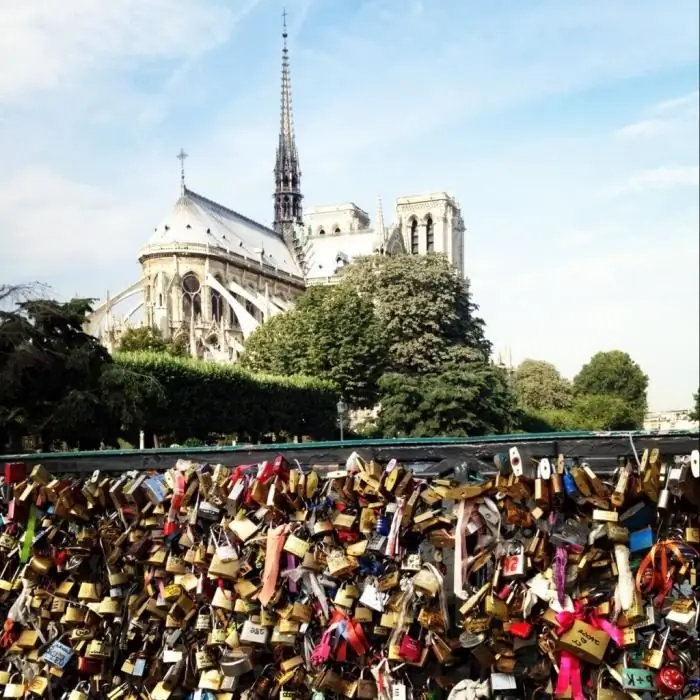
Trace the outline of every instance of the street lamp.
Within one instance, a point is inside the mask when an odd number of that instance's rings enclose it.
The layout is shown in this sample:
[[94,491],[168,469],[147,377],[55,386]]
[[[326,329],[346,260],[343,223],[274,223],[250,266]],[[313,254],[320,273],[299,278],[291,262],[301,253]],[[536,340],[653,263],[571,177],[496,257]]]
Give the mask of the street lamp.
[[342,394],[337,404],[337,409],[338,417],[340,432],[340,441],[342,442],[344,438],[344,418],[346,410],[346,405],[342,396]]

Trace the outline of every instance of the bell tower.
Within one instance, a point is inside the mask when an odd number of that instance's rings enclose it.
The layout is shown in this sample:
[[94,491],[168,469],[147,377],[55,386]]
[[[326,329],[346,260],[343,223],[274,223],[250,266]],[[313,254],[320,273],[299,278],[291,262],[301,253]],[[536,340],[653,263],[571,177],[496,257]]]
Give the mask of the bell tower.
[[301,244],[297,233],[303,225],[302,216],[301,172],[295,138],[292,113],[291,90],[288,49],[287,44],[288,34],[286,20],[286,11],[283,11],[283,33],[280,129],[274,173],[275,179],[274,208],[274,228],[282,237],[290,249],[300,258]]

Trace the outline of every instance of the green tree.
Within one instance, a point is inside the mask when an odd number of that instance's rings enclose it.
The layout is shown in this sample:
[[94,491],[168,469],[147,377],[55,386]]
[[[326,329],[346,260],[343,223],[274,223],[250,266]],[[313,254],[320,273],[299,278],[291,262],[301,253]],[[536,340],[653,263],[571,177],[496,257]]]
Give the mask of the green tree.
[[384,437],[425,436],[464,436],[511,432],[516,425],[517,414],[506,370],[483,359],[479,351],[467,348],[453,348],[443,364],[424,374],[408,375],[392,372],[382,378],[381,410],[377,425]]
[[700,421],[700,388],[698,392],[693,395],[694,407],[689,414],[689,419],[692,421]]
[[357,292],[374,300],[380,321],[388,340],[388,370],[407,375],[431,372],[449,359],[450,348],[457,346],[469,347],[479,352],[486,361],[492,346],[485,337],[485,323],[476,314],[478,308],[472,300],[468,283],[443,255],[434,254],[425,256],[375,256],[358,259],[345,269],[342,284],[352,286]]
[[85,448],[97,447],[102,440],[114,443],[119,430],[119,419],[104,401],[103,371],[113,362],[106,350],[95,338],[83,332],[83,324],[91,302],[85,299],[74,299],[66,303],[42,299],[25,299],[18,302],[13,310],[0,311],[0,385],[4,389],[0,395],[0,429],[4,443],[9,442],[13,448],[21,447],[20,440],[23,435],[34,435],[45,449],[60,442]]
[[571,384],[562,377],[554,365],[549,362],[531,359],[526,359],[517,367],[512,376],[513,386],[519,405],[522,407],[539,411],[547,410],[564,409],[570,407],[572,399]]
[[576,430],[630,430],[638,428],[640,424],[639,411],[627,401],[619,397],[611,395],[582,395],[576,397],[572,411]]
[[376,256],[357,260],[344,269],[343,278],[335,287],[314,287],[299,298],[295,310],[271,319],[248,338],[241,363],[257,371],[309,374],[332,381],[354,406],[382,405],[376,427],[382,435],[450,435],[479,434],[502,430],[514,423],[515,404],[504,369],[495,367],[489,360],[491,345],[485,337],[483,320],[478,317],[467,283],[442,254],[425,256]]
[[243,354],[240,359],[240,364],[254,371],[282,376],[300,374],[310,374],[310,363],[308,357],[311,338],[311,315],[292,310],[273,316],[253,332],[246,341]]
[[121,337],[117,348],[119,352],[164,352],[176,356],[185,357],[188,353],[188,349],[186,340],[173,340],[165,339],[161,331],[157,328],[143,326],[141,327],[127,329]]
[[574,378],[573,385],[575,395],[608,396],[616,397],[627,403],[634,415],[634,424],[637,428],[642,426],[647,406],[647,394],[648,378],[638,364],[632,360],[628,353],[617,350],[596,353]]
[[354,407],[371,406],[376,399],[378,381],[386,365],[386,338],[371,299],[360,295],[346,284],[333,287],[313,287],[300,297],[294,310],[275,316],[256,330],[247,341],[241,361],[242,365],[255,371],[279,374],[306,374],[332,382]]

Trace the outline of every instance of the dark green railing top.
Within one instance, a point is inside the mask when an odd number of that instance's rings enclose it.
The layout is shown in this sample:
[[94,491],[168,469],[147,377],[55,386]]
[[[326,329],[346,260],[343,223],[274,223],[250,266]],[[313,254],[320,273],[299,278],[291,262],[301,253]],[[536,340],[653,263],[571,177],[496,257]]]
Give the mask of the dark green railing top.
[[292,453],[296,451],[377,448],[464,445],[473,446],[508,443],[515,445],[548,441],[557,442],[576,440],[580,441],[612,439],[629,439],[631,443],[644,438],[685,438],[691,440],[700,440],[700,431],[682,430],[663,431],[577,431],[542,433],[525,433],[471,437],[451,437],[368,439],[288,443],[241,444],[192,447],[182,446],[139,449],[99,450],[0,455],[0,462],[20,461],[85,460],[98,458],[102,459],[157,455],[176,458],[180,455],[193,456],[199,454],[203,456],[218,453],[234,454],[240,452]]

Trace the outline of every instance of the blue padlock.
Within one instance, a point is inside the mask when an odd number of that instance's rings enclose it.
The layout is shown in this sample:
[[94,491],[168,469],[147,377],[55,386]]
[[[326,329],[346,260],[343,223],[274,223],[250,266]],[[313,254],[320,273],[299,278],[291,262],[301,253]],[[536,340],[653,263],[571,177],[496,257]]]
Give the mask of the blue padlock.
[[574,498],[578,495],[579,491],[574,478],[572,474],[567,470],[564,475],[563,478],[564,489],[567,496]]
[[654,543],[655,539],[654,533],[651,527],[649,525],[648,527],[638,530],[630,532],[629,537],[629,547],[630,553],[642,553],[650,550]]
[[375,525],[375,532],[382,536],[388,536],[390,532],[391,528],[391,522],[390,518],[386,515],[380,515],[377,519]]

